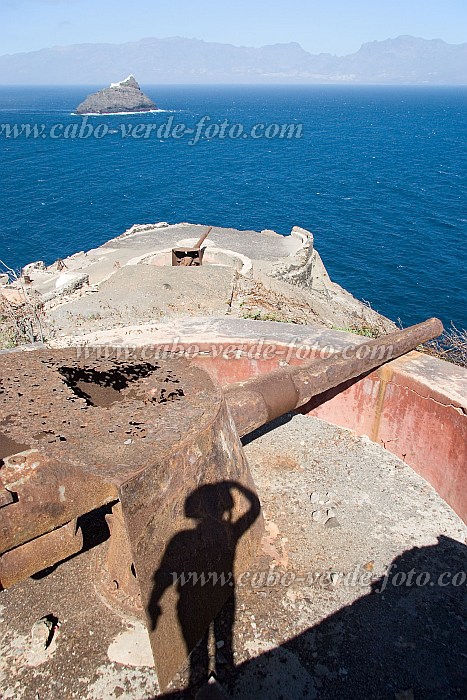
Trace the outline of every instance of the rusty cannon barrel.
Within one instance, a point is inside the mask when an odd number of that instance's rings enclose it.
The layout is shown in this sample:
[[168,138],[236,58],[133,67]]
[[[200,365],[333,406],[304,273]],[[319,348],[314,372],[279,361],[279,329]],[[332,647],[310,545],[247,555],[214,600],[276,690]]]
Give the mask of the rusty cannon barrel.
[[224,393],[238,432],[242,436],[293,410],[305,405],[314,397],[347,381],[360,376],[414,349],[419,345],[440,335],[444,331],[440,319],[432,318],[424,322],[363,343],[358,343],[348,346],[327,359],[317,359],[303,366],[282,369],[225,387]]

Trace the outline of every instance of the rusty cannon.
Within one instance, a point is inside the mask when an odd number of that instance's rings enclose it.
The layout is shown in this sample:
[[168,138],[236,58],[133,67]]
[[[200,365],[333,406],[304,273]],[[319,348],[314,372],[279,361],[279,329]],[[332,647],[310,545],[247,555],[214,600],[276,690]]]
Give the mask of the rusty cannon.
[[[107,517],[111,535],[98,570],[99,585],[113,604],[145,617],[161,688],[169,683],[230,596],[236,575],[248,568],[264,530],[260,505],[239,438],[280,416],[305,405],[313,397],[361,376],[441,334],[443,325],[436,319],[347,348],[327,359],[318,359],[305,365],[284,368],[221,389],[206,371],[180,355],[155,356],[154,348],[77,348],[0,353],[0,590],[80,552],[83,545],[81,517],[106,505],[113,508]],[[222,585],[194,586],[189,606],[181,603],[178,575],[186,571],[213,572],[227,577]]]
[[197,267],[202,265],[205,248],[202,248],[202,245],[209,235],[213,228],[211,225],[207,230],[199,239],[192,248],[188,247],[178,247],[172,249],[172,266],[177,266],[188,267],[193,266]]

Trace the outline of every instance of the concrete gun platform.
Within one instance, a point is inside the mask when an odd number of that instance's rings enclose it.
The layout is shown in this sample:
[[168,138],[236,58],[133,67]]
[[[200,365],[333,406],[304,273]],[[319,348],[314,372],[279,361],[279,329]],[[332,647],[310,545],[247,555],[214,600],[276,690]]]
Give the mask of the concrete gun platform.
[[213,228],[203,245],[205,249],[202,267],[179,270],[171,266],[171,249],[182,246],[192,247],[207,228],[199,225],[159,223],[135,226],[97,248],[79,252],[48,267],[39,261],[23,268],[26,282],[0,287],[0,293],[11,303],[21,304],[25,293],[29,302],[40,310],[46,339],[149,322],[162,318],[176,318],[181,315],[224,315],[307,324],[316,323],[325,327],[373,327],[382,333],[394,330],[395,325],[331,281],[315,247],[313,234],[296,226],[289,236],[283,236],[271,231],[243,231],[227,228]]

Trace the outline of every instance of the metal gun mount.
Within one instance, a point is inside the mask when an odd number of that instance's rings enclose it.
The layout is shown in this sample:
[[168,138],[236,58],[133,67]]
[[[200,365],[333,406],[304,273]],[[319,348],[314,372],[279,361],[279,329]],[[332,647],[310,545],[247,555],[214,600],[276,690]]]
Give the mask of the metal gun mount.
[[193,248],[181,247],[172,249],[172,266],[201,266],[203,259],[205,249],[201,247],[204,242],[212,230],[212,225],[199,239]]
[[[168,684],[233,590],[227,586],[204,587],[196,607],[204,613],[192,620],[189,636],[180,627],[177,615],[177,592],[174,584],[167,592],[162,608],[154,604],[154,592],[170,547],[196,521],[206,523],[195,553],[202,571],[216,571],[232,564],[236,575],[249,566],[264,527],[254,486],[239,438],[273,419],[306,404],[312,398],[405,353],[443,332],[441,321],[433,319],[366,343],[362,358],[358,345],[306,365],[282,369],[221,389],[206,372],[179,355],[150,361],[144,348],[122,358],[122,349],[109,349],[105,357],[89,348],[7,353],[0,355],[0,590],[80,551],[83,544],[79,517],[106,504],[113,504],[108,551],[99,581],[113,602],[145,615],[161,688]],[[185,571],[187,552],[182,546],[171,550],[171,571]],[[222,517],[229,510],[231,523],[243,523],[235,538]]]

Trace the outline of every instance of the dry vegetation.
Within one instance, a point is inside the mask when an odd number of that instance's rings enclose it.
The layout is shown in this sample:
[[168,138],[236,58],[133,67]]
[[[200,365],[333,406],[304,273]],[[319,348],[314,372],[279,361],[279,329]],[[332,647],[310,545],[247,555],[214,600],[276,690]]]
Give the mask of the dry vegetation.
[[37,300],[33,294],[27,290],[21,275],[0,260],[0,273],[7,273],[11,283],[11,288],[15,293],[10,299],[0,294],[0,349],[10,349],[19,345],[39,341],[44,341],[42,322],[43,311],[41,302]]
[[467,367],[467,330],[463,329],[459,330],[452,322],[451,327],[447,330],[438,338],[425,344],[419,349],[424,352],[462,367]]

